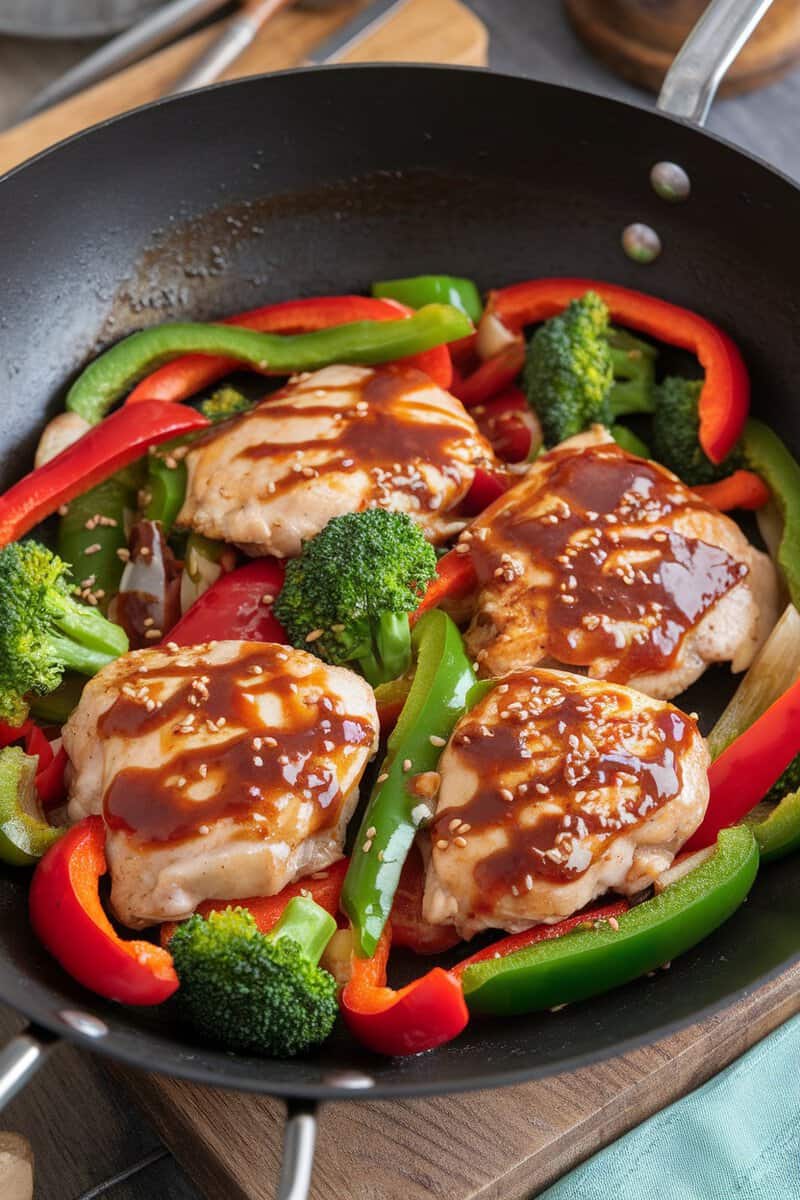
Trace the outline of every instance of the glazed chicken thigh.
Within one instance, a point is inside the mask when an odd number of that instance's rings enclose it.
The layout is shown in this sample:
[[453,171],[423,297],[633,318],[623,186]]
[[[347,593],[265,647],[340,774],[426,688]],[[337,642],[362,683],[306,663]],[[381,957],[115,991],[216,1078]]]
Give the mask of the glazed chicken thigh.
[[627,453],[601,435],[591,434],[566,442],[538,460],[523,479],[479,517],[461,536],[476,566],[480,590],[466,642],[484,677],[498,676],[541,663],[588,670],[589,676],[626,683],[655,698],[670,698],[682,692],[701,675],[709,663],[731,660],[734,671],[746,669],[777,617],[777,576],[768,557],[751,546],[734,521],[712,508],[662,466]]
[[457,725],[440,760],[438,802],[430,833],[430,854],[423,905],[424,918],[435,924],[453,924],[464,938],[490,927],[516,932],[536,924],[555,922],[578,911],[610,889],[630,896],[650,885],[702,821],[708,799],[708,753],[695,721],[670,705],[646,697],[624,686],[597,682],[569,673],[540,669],[514,675],[497,684]]
[[469,491],[477,466],[498,467],[490,446],[460,402],[415,368],[396,366],[371,369],[352,366],[332,366],[296,380],[252,410],[201,439],[187,455],[188,489],[178,522],[209,537],[235,543],[249,553],[291,557],[333,517],[375,506],[403,512],[419,523],[432,543],[443,542],[465,524],[453,511]]
[[355,806],[362,772],[378,746],[378,722],[373,691],[360,677],[345,669],[326,665],[306,652],[272,644],[224,641],[183,648],[153,648],[129,653],[108,666],[87,684],[80,703],[62,732],[71,767],[69,815],[72,820],[101,812],[107,826],[107,854],[112,880],[111,904],[120,920],[132,927],[188,917],[203,899],[233,899],[278,893],[288,882],[321,869],[341,857],[344,831]]

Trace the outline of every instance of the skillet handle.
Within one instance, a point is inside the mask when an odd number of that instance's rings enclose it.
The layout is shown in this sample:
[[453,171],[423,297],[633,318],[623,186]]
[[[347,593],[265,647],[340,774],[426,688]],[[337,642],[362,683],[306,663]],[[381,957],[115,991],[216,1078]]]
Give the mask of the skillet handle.
[[287,1109],[287,1120],[285,1130],[281,1173],[277,1196],[277,1200],[308,1200],[312,1176],[317,1127],[317,1106],[312,1102],[289,1101]]
[[700,126],[704,126],[719,85],[729,67],[772,4],[772,0],[712,0],[682,46],[665,77],[657,103],[658,108],[669,115],[686,119]]
[[29,1026],[8,1043],[0,1052],[0,1109],[1,1111],[28,1082],[43,1063],[54,1043],[57,1039],[41,1030]]

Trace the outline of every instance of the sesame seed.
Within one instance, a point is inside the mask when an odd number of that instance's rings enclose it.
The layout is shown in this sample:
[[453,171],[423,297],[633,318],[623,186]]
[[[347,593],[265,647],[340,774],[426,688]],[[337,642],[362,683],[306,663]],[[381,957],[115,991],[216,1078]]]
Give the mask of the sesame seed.
[[160,639],[163,635],[162,630],[153,628],[146,630],[145,635],[145,639],[155,640]]
[[253,664],[248,667],[247,670],[249,674],[258,675],[263,674],[263,667],[257,664]]
[[385,772],[379,775],[376,781],[379,784],[383,783],[389,778],[389,774]]
[[446,850],[449,844],[446,839],[439,839],[435,844],[436,849],[442,850]]
[[324,629],[315,629],[310,632],[306,635],[305,642],[310,643],[314,642],[324,635]]
[[499,789],[499,795],[502,800],[510,804],[514,799],[514,793],[509,788],[503,787]]
[[175,784],[180,788],[184,788],[187,784],[187,780],[185,776],[179,776]]
[[272,593],[265,593],[261,598],[261,603],[268,606],[274,603],[275,597]]
[[201,763],[198,769],[198,773],[200,778],[204,779],[207,777],[208,769],[207,764]]
[[608,918],[608,923],[612,930],[616,933],[619,929],[619,922],[616,917],[612,916]]
[[210,831],[209,826],[205,824],[198,826],[198,833],[201,835],[207,835]]
[[362,849],[363,853],[368,854],[372,847],[373,843],[372,839],[368,838],[363,844]]
[[88,556],[99,552],[102,548],[100,543],[93,543],[84,549],[83,553]]
[[258,768],[263,767],[263,760],[264,759],[257,755],[253,757],[253,765]]
[[58,514],[63,517],[67,515],[69,511],[69,506],[66,504],[61,504],[58,509]]
[[403,761],[402,768],[403,772],[407,772],[411,770],[412,766],[412,759],[407,758]]
[[123,562],[126,563],[130,560],[130,552],[127,548],[121,547],[116,550],[117,557]]
[[459,835],[455,837],[454,841],[456,846],[463,848],[467,846],[467,841],[465,837]]
[[437,735],[430,735],[429,740],[432,746],[439,748],[446,745],[446,739],[443,738]]
[[144,627],[147,628],[151,627],[155,624],[154,617],[146,617],[143,622]]

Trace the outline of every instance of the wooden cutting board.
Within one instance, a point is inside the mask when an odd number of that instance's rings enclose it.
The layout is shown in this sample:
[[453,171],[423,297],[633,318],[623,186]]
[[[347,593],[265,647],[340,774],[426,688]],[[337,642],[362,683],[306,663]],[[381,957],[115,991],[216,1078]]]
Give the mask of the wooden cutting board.
[[[159,98],[181,76],[216,35],[213,27],[189,36],[118,75],[0,135],[0,175],[38,152],[96,123]],[[347,56],[346,61],[419,61],[481,66],[486,65],[488,41],[486,27],[458,0],[411,0]],[[267,23],[257,40],[223,77],[231,79],[300,65],[320,41],[365,5],[365,0],[347,0],[328,11],[286,11]]]

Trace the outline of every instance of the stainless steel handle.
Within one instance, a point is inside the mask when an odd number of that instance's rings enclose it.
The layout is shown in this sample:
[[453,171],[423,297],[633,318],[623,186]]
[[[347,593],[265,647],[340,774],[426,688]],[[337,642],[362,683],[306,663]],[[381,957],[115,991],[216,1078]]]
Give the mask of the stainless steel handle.
[[218,81],[222,74],[235,62],[254,40],[259,30],[259,25],[254,21],[246,17],[230,19],[224,31],[198,59],[187,72],[174,83],[166,94],[174,95],[197,88],[203,87]]
[[307,1200],[310,1192],[317,1128],[316,1106],[312,1102],[304,1103],[289,1103],[285,1132],[281,1173],[276,1200]]
[[657,103],[658,109],[670,115],[685,118],[699,125],[704,125],[719,85],[729,67],[772,4],[772,0],[712,0],[682,46],[665,77]]
[[4,1108],[25,1085],[43,1063],[53,1045],[54,1039],[29,1027],[10,1041],[0,1052],[0,1111]]

